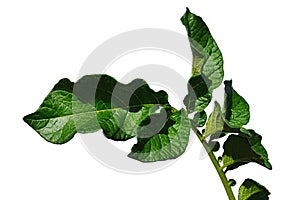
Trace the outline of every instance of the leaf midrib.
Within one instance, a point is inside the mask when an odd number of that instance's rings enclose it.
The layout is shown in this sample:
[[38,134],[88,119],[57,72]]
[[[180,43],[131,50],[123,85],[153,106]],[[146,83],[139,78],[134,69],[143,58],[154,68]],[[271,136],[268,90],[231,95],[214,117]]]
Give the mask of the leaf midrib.
[[[30,120],[35,121],[47,120],[61,118],[77,116],[83,114],[95,113],[106,112],[117,110],[125,110],[125,108],[130,109],[130,108],[141,107],[139,106],[146,107],[151,107],[157,105],[162,105],[160,104],[142,104],[140,105],[131,106],[123,107],[113,108],[98,110],[90,111],[86,112],[82,112],[73,114],[69,114],[62,116],[48,118],[44,118],[36,119],[29,118]],[[169,106],[164,106],[165,108]],[[126,111],[129,112],[128,110]]]

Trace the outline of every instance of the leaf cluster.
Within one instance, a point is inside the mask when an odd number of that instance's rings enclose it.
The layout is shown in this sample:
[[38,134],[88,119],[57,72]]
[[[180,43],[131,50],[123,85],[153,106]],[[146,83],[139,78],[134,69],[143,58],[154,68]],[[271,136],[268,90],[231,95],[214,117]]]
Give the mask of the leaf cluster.
[[[105,74],[84,76],[76,82],[65,79],[60,80],[49,93],[40,106],[35,112],[24,117],[24,121],[30,126],[42,137],[49,142],[62,145],[72,139],[76,133],[86,134],[102,130],[103,134],[109,139],[117,141],[124,141],[135,137],[137,142],[132,148],[129,157],[143,162],[151,162],[177,158],[184,153],[189,141],[190,132],[194,131],[201,139],[209,144],[211,151],[219,151],[220,145],[217,139],[227,137],[223,145],[223,153],[219,160],[221,169],[225,172],[233,170],[252,161],[268,169],[272,169],[267,152],[261,142],[262,137],[252,129],[245,128],[250,119],[250,106],[242,96],[233,88],[231,80],[224,82],[224,89],[225,97],[221,107],[221,102],[214,102],[214,108],[211,114],[207,115],[205,109],[211,102],[213,91],[221,85],[224,75],[222,54],[205,23],[202,18],[192,13],[187,9],[181,20],[187,31],[193,56],[192,76],[187,83],[188,93],[184,100],[185,109],[177,110],[168,102],[168,94],[163,91],[155,92],[143,79],[136,79],[127,84],[120,83],[112,77]],[[267,189],[258,183],[250,179],[246,179],[239,189],[238,200],[255,199],[268,199],[269,193]]]

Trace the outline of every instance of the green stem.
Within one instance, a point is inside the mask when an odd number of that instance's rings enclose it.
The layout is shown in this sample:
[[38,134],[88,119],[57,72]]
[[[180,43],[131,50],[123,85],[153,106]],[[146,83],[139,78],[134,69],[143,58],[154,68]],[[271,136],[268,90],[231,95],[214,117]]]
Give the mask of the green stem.
[[230,186],[227,178],[225,174],[219,164],[218,161],[215,156],[208,144],[205,140],[205,138],[200,134],[198,130],[196,132],[194,129],[194,131],[207,152],[209,157],[215,168],[221,180],[227,194],[229,200],[235,200],[235,197],[232,191],[231,186]]

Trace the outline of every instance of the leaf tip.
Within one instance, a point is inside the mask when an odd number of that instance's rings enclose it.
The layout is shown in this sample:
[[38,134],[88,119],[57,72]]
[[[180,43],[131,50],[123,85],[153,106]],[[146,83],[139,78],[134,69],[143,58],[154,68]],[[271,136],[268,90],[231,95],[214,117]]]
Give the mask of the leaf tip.
[[269,162],[265,163],[265,164],[267,168],[267,169],[272,170],[273,168],[270,162]]
[[27,115],[22,118],[25,123],[29,124],[29,120],[30,122],[29,117],[31,115]]
[[224,83],[225,87],[228,86],[226,87],[231,87],[232,85],[232,79],[228,80],[225,80]]

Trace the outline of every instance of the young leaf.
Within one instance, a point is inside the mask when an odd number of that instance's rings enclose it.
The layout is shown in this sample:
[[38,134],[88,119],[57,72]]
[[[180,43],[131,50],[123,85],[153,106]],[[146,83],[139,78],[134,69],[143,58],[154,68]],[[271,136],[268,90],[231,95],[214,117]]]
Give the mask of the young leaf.
[[249,122],[250,116],[249,105],[244,98],[237,93],[232,87],[232,81],[226,81],[224,82],[225,86],[225,100],[224,107],[226,123],[231,127],[234,128],[240,128],[244,125],[245,125]]
[[48,95],[36,112],[24,117],[24,121],[30,125],[35,130],[45,139],[50,142],[60,144],[67,142],[78,132],[83,133],[88,133],[103,129],[104,134],[109,138],[115,140],[126,140],[135,136],[139,128],[140,123],[152,114],[158,109],[164,107],[171,107],[168,103],[168,97],[166,93],[162,91],[156,92],[149,88],[145,81],[137,79],[128,84],[123,84],[119,83],[113,78],[107,75],[90,75],[82,77],[75,85],[67,79],[63,79],[56,84],[53,89]]
[[215,101],[215,106],[213,111],[208,120],[205,131],[204,136],[206,137],[210,135],[214,135],[213,138],[216,139],[223,136],[228,133],[243,133],[247,135],[251,134],[242,126],[249,122],[250,116],[249,106],[245,99],[238,94],[232,87],[232,81],[225,81],[225,99],[223,107],[223,112],[221,109],[219,104]]
[[142,128],[139,132],[137,138],[137,143],[132,148],[131,152],[128,156],[137,160],[144,162],[151,162],[177,158],[182,154],[183,154],[187,146],[189,140],[190,128],[190,121],[187,116],[187,112],[184,110],[180,110],[182,111],[177,111],[168,115],[168,120],[158,134],[152,134],[152,130],[146,130]]
[[206,137],[213,134],[217,134],[218,136],[222,134],[223,129],[224,125],[224,121],[222,117],[222,113],[221,108],[219,104],[220,103],[215,102],[215,106],[213,111],[211,115],[210,115],[206,124],[205,132],[203,133],[204,137]]
[[268,200],[269,198],[270,193],[266,188],[255,181],[251,179],[246,179],[240,187],[239,189],[238,196],[238,200]]
[[240,133],[249,134],[247,130],[243,130],[243,128],[233,128],[229,126],[228,125],[228,121],[224,120],[224,114],[222,113],[220,105],[216,102],[215,101],[215,106],[213,111],[210,115],[207,122],[204,134],[202,135],[205,137],[212,136],[210,140],[214,140],[222,137],[229,133]]
[[229,179],[228,181],[230,186],[232,187],[236,185],[236,181],[233,179]]
[[212,82],[201,75],[197,75],[190,78],[188,84],[188,94],[184,99],[184,103],[189,113],[195,112],[202,112],[207,107],[211,100],[211,94],[208,90],[209,86]]
[[224,74],[223,67],[223,58],[221,52],[211,34],[208,28],[202,19],[202,18],[190,12],[187,7],[186,13],[182,16],[181,20],[183,24],[186,28],[188,34],[193,55],[193,64],[192,75],[203,75],[213,82],[210,87],[210,91],[218,87],[221,83],[223,79]]
[[246,135],[242,134],[238,135],[230,135],[225,142],[223,146],[224,152],[222,158],[223,163],[223,167],[226,167],[226,171],[235,169],[242,165],[246,164],[250,162],[254,162],[259,164],[269,169],[273,169],[269,161],[267,152],[261,143],[261,136],[253,131],[254,130],[249,130],[251,136]]

